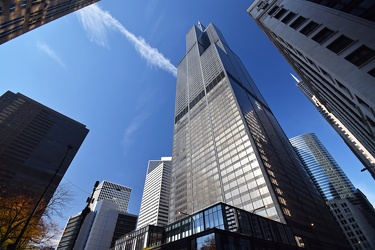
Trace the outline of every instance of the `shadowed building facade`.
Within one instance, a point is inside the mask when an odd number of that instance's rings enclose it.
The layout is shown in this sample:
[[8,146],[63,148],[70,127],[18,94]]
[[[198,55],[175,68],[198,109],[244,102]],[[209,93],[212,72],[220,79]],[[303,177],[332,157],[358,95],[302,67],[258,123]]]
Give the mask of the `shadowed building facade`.
[[48,202],[56,189],[87,134],[88,130],[84,125],[49,108],[19,93],[15,94],[9,91],[0,97],[0,181],[1,190],[2,194],[7,195],[18,193],[40,197],[45,189],[48,188],[43,201]]
[[91,4],[100,1],[98,0],[4,0],[0,2],[0,44],[4,43],[14,38],[40,26]]
[[293,228],[297,243],[315,249],[341,249],[346,247],[343,236],[323,200],[303,167],[276,119],[239,58],[229,47],[219,30],[211,23],[206,29],[203,25],[193,26],[186,36],[186,54],[178,66],[176,94],[172,164],[172,173],[169,224],[183,217],[180,212],[191,214],[217,202],[223,202],[231,205],[289,225]]
[[[264,32],[302,79],[305,95],[307,90],[313,96],[320,104],[316,105],[319,111],[324,106],[322,114],[339,134],[373,177],[375,180],[375,48],[375,2],[371,0],[347,0],[343,1],[305,0],[278,0],[274,1],[262,0],[255,0],[247,10],[256,23]],[[342,130],[348,130],[352,139],[348,139],[346,133]],[[362,155],[361,148],[366,148],[366,155]]]
[[[14,217],[14,219],[26,221],[30,216],[39,219],[51,198],[89,131],[86,126],[47,107],[19,93],[15,94],[9,91],[0,97],[0,189],[2,226],[4,221],[10,222],[8,218],[4,218],[6,209],[11,209],[12,213],[19,210],[8,201],[16,199],[23,206],[29,206],[26,211],[22,210],[19,217]],[[20,223],[18,227],[13,227],[18,236],[22,228],[26,228],[25,223]],[[17,224],[9,223],[10,227]],[[27,202],[21,203],[25,198]]]

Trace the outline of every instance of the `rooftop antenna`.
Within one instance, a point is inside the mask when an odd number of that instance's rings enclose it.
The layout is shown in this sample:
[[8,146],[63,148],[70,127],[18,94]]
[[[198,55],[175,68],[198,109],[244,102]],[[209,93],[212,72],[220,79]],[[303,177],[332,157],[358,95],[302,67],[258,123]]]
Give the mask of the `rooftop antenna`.
[[299,80],[291,73],[290,74],[294,79],[298,84],[300,81],[301,80]]

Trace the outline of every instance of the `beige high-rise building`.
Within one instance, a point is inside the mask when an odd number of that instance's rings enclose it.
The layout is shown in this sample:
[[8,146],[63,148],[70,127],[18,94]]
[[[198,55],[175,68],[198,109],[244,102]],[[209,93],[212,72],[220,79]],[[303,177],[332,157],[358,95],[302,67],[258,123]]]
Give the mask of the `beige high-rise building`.
[[0,2],[0,44],[2,44],[29,31],[56,19],[89,5],[100,0],[4,0]]

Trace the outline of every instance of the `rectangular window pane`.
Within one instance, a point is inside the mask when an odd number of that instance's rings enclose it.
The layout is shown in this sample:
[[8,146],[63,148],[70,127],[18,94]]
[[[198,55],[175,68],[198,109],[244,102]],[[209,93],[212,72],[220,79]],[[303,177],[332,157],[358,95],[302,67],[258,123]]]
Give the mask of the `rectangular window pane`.
[[313,32],[319,25],[319,24],[313,21],[310,21],[304,28],[300,30],[300,33],[305,34],[303,35],[307,36]]
[[358,67],[375,57],[375,51],[371,49],[364,45],[363,45],[357,49],[353,52],[347,56],[344,58],[349,61]]
[[274,14],[279,7],[278,6],[274,6],[268,13],[270,15]]
[[274,16],[276,19],[280,19],[281,15],[282,16],[286,13],[286,9],[282,8],[281,8],[278,13]]
[[282,22],[286,24],[296,16],[296,13],[290,12],[282,19]]
[[302,16],[300,16],[289,26],[292,27],[294,29],[296,29],[302,25],[306,20],[306,18]]
[[325,42],[334,32],[334,31],[329,29],[325,27],[326,28],[324,28],[315,35],[312,39],[318,43],[321,44]]
[[347,48],[354,40],[351,39],[343,35],[337,38],[337,39],[327,46],[327,48],[337,54]]

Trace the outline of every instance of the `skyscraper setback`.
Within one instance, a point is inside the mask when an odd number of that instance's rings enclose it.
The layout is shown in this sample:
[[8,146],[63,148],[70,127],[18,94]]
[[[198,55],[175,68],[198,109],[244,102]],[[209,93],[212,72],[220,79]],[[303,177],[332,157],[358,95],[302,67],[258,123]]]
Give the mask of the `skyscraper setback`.
[[0,1],[0,44],[4,43],[16,37],[40,26],[91,4],[100,1],[98,0],[56,0],[52,1],[40,0],[15,0],[11,1]]
[[211,23],[206,29],[201,23],[189,30],[186,39],[186,54],[179,64],[177,77],[174,132],[172,162],[172,175],[169,222],[173,222],[183,217],[178,212],[191,214],[203,208],[220,201],[293,226],[298,244],[308,246],[315,249],[339,249],[344,239],[327,207],[303,167],[280,126],[241,61],[231,49],[218,29]]
[[[356,1],[288,0],[267,1],[263,0],[254,0],[247,11],[302,79],[304,92],[309,91],[315,99],[314,103],[322,114],[326,118],[364,165],[375,180],[375,93],[374,89],[375,79],[375,2],[371,0]],[[349,139],[345,130],[350,131]]]

